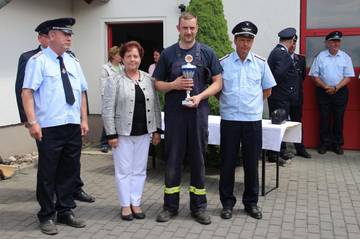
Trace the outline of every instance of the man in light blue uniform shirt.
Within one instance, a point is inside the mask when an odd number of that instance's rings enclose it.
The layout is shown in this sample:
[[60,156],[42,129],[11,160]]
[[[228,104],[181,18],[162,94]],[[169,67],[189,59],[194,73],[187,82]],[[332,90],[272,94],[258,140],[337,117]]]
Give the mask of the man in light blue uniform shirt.
[[234,42],[236,46],[236,50],[221,60],[221,64],[223,68],[223,88],[220,95],[221,133],[220,151],[221,159],[220,179],[219,186],[220,198],[223,208],[220,216],[224,219],[228,219],[232,217],[232,211],[237,199],[233,193],[234,185],[235,165],[241,142],[243,159],[245,188],[242,201],[246,212],[252,217],[258,219],[262,219],[262,214],[261,209],[257,206],[259,189],[258,172],[258,160],[260,156],[262,148],[262,124],[263,102],[271,93],[271,89],[276,83],[266,60],[253,53],[250,51],[257,31],[257,27],[249,21],[245,21],[236,25],[232,31],[234,35]]
[[[319,154],[325,154],[329,148],[331,149],[337,154],[343,155],[342,145],[344,144],[343,130],[344,116],[348,99],[348,90],[347,85],[350,81],[351,77],[355,77],[352,61],[349,55],[340,49],[342,34],[340,31],[333,31],[326,36],[326,45],[328,49],[321,52],[317,55],[311,67],[309,74],[314,80],[317,87],[316,92],[320,114],[320,142],[318,150]],[[333,115],[333,125],[331,126],[329,121],[332,113]]]
[[[63,18],[46,21],[45,24],[48,28],[49,46],[31,57],[26,67],[22,93],[22,100],[28,122],[26,124],[30,134],[36,141],[39,155],[36,195],[41,208],[38,214],[41,231],[46,234],[53,235],[58,233],[54,220],[57,212],[57,222],[78,228],[85,227],[85,222],[75,218],[72,211],[76,206],[73,196],[75,181],[79,168],[82,143],[82,136],[88,132],[87,107],[85,92],[87,88],[87,84],[78,60],[72,55],[66,52],[71,46],[72,26],[76,20],[72,18]],[[54,203],[54,195],[56,195],[56,203]]]

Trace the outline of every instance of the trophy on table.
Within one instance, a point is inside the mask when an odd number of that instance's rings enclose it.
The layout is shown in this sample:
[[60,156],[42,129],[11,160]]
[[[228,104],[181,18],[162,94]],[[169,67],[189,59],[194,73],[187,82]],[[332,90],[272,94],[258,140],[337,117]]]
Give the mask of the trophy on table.
[[[187,64],[181,66],[183,75],[185,78],[186,79],[192,80],[196,69],[196,66],[191,64],[192,60],[193,62],[193,57],[189,54],[185,56],[185,62],[186,60]],[[193,103],[190,99],[190,90],[187,90],[186,93],[186,98],[182,101],[182,105],[189,106],[193,105]]]

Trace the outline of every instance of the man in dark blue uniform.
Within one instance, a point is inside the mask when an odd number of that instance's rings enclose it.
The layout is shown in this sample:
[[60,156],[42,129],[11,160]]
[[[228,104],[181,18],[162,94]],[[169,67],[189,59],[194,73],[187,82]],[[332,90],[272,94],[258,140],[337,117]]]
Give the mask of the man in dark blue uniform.
[[[299,77],[294,65],[294,62],[290,55],[289,50],[293,45],[293,41],[297,31],[293,28],[286,28],[278,33],[280,40],[279,44],[273,49],[268,58],[268,63],[271,70],[275,79],[277,84],[272,90],[272,94],[268,99],[269,111],[270,115],[275,110],[281,108],[285,110],[287,115],[289,115],[290,105],[290,101],[298,99],[298,93]],[[280,165],[284,165],[289,158],[293,157],[285,154],[286,144],[282,142],[279,161]],[[273,151],[269,151],[269,162],[275,162],[277,153]]]
[[[306,61],[305,56],[298,54],[295,53],[296,47],[296,43],[298,38],[296,34],[295,37],[293,41],[293,47],[289,48],[289,52],[294,61],[295,68],[299,76],[299,83],[298,88],[299,96],[297,100],[295,99],[290,102],[290,111],[289,109],[290,120],[297,122],[302,122],[303,90],[303,83],[306,77]],[[295,148],[296,152],[296,155],[306,158],[311,158],[311,156],[306,150],[303,144],[303,137],[301,143],[294,143]]]
[[28,122],[27,121],[26,114],[25,114],[22,102],[21,95],[22,88],[24,79],[26,65],[29,59],[34,55],[43,49],[47,48],[48,46],[48,29],[43,23],[36,27],[35,31],[38,32],[38,40],[40,44],[36,49],[32,50],[22,53],[20,57],[19,57],[17,74],[16,78],[15,89],[16,96],[18,109],[21,122],[22,123]]
[[[24,80],[26,64],[31,57],[39,52],[44,49],[48,47],[48,43],[49,39],[48,36],[49,28],[47,22],[43,22],[35,28],[35,32],[38,32],[38,40],[40,44],[37,48],[24,53],[19,57],[17,74],[16,78],[15,87],[15,91],[17,102],[18,109],[21,123],[26,123],[27,119],[24,110],[21,97],[22,88]],[[74,199],[79,201],[86,202],[90,203],[95,201],[94,197],[86,193],[82,188],[84,184],[80,176],[80,166],[78,172],[76,179],[75,186],[76,184],[74,195]],[[67,53],[68,53],[75,57],[74,53],[67,49]],[[87,95],[85,91],[86,97],[87,101]]]
[[[169,47],[162,52],[160,59],[153,74],[156,89],[160,91],[166,92],[165,99],[165,158],[166,162],[164,200],[164,206],[163,210],[157,217],[157,222],[165,222],[169,220],[178,213],[182,163],[186,154],[189,158],[191,166],[190,192],[190,204],[191,214],[200,224],[211,224],[211,218],[206,212],[207,203],[205,185],[205,174],[204,157],[206,150],[208,131],[208,121],[209,107],[207,99],[209,96],[214,95],[222,89],[222,81],[221,74],[222,68],[213,50],[207,46],[196,42],[195,38],[198,30],[197,18],[189,13],[182,13],[177,28],[180,34],[180,41]],[[180,68],[188,62],[197,67],[193,79],[185,79]],[[186,106],[182,105],[182,101],[186,98],[186,90],[191,90],[190,105]],[[208,87],[210,76],[212,80],[212,84]]]

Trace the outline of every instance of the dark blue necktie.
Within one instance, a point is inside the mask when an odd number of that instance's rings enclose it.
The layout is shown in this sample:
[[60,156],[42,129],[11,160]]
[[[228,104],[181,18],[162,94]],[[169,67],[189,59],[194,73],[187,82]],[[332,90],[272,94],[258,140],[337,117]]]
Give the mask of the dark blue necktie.
[[68,76],[67,71],[64,64],[63,59],[61,56],[56,57],[59,59],[60,65],[61,76],[63,84],[63,86],[65,94],[66,102],[71,105],[73,105],[75,101],[74,95],[73,92],[70,81]]

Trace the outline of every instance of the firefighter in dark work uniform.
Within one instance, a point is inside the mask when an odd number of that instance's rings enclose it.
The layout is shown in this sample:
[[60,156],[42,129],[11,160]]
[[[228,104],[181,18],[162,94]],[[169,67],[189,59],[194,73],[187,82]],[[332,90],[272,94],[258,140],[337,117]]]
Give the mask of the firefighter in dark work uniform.
[[[181,170],[183,160],[186,154],[189,159],[191,170],[190,189],[189,187],[191,216],[198,222],[202,224],[211,224],[211,219],[206,210],[207,205],[205,183],[205,173],[204,156],[206,149],[208,134],[208,121],[209,107],[207,99],[209,96],[214,95],[222,89],[222,80],[221,76],[222,68],[213,50],[209,47],[203,44],[198,43],[195,39],[198,28],[196,17],[188,13],[184,13],[180,16],[177,28],[180,34],[180,41],[165,49],[162,53],[153,75],[156,80],[155,85],[156,89],[162,91],[166,92],[165,99],[165,158],[166,162],[164,200],[164,206],[163,210],[157,217],[157,222],[164,222],[168,221],[178,213],[181,178]],[[191,64],[197,66],[193,80],[185,79],[180,68],[188,62],[191,62]],[[191,90],[191,106],[186,106],[182,105],[182,101],[186,98],[186,90]],[[212,82],[208,88],[209,80],[207,76],[211,76]]]

